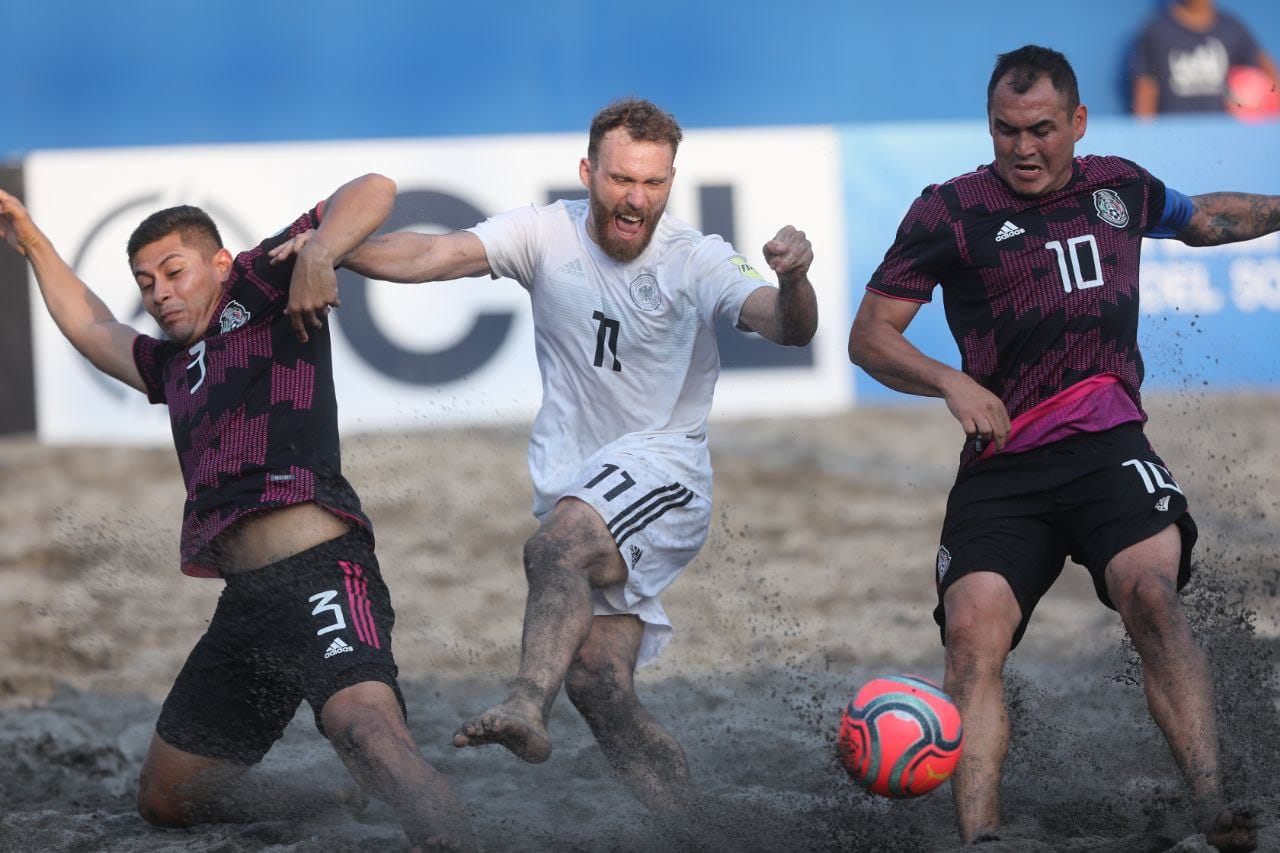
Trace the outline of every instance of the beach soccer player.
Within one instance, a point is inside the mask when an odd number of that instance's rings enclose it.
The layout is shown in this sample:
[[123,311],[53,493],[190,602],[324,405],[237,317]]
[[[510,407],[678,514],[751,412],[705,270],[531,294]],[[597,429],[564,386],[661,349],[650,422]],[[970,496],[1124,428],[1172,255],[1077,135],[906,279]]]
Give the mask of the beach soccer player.
[[[138,802],[141,815],[160,827],[290,817],[334,806],[343,788],[334,784],[324,791],[250,773],[282,733],[305,698],[317,723],[362,789],[392,806],[415,847],[467,849],[473,845],[466,812],[446,779],[424,760],[407,728],[391,645],[394,612],[373,551],[373,534],[357,495],[341,471],[326,296],[344,254],[375,230],[392,209],[396,185],[382,176],[368,175],[350,182],[260,245],[235,257],[224,248],[215,223],[200,209],[185,205],[156,212],[140,223],[128,242],[128,260],[144,305],[167,337],[154,339],[120,322],[59,255],[16,197],[0,192],[0,234],[30,262],[50,316],[67,339],[99,370],[146,394],[151,402],[167,404],[186,489],[181,538],[181,566],[188,575],[223,579],[225,585],[208,628],[191,653],[164,703],[141,774]],[[271,264],[267,251],[305,231],[315,238],[289,263]]]
[[[947,506],[935,568],[939,604],[935,612],[945,646],[945,688],[962,709],[966,749],[952,780],[961,836],[967,844],[998,830],[1000,776],[1010,740],[1002,674],[1007,655],[1022,637],[1035,606],[1061,572],[1066,556],[1088,568],[1100,601],[1117,610],[1141,658],[1147,703],[1191,789],[1198,828],[1221,850],[1253,850],[1255,831],[1248,809],[1223,804],[1212,680],[1177,593],[1188,582],[1197,531],[1175,474],[1148,443],[1139,388],[1144,372],[1138,344],[1140,250],[1143,238],[1173,238],[1190,245],[1215,245],[1254,238],[1280,230],[1280,198],[1227,192],[1187,197],[1120,156],[1074,156],[1088,122],[1073,70],[1063,54],[1034,45],[999,56],[988,86],[988,120],[996,159],[970,173],[925,189],[906,214],[895,241],[871,279],[850,332],[849,357],[875,378],[898,391],[943,398],[967,436]],[[902,334],[940,283],[948,322],[962,356],[960,371],[924,356]]]

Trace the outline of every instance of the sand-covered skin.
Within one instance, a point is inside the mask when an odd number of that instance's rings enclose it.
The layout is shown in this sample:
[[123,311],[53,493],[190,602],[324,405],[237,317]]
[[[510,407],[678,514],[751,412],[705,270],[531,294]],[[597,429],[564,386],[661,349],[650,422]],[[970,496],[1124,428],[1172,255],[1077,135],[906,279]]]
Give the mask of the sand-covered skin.
[[[933,554],[958,449],[959,429],[939,402],[916,407],[859,410],[825,419],[712,422],[716,491],[712,535],[698,558],[663,598],[677,631],[664,658],[638,676],[642,699],[684,742],[696,781],[709,796],[705,822],[686,830],[655,824],[612,777],[586,728],[562,697],[551,720],[557,751],[546,765],[524,766],[500,749],[455,750],[447,744],[457,723],[497,698],[517,659],[525,586],[518,556],[532,529],[524,427],[351,436],[344,442],[345,467],[377,529],[379,558],[397,607],[396,646],[414,731],[428,759],[448,773],[472,811],[480,846],[487,850],[947,850],[957,846],[948,789],[914,801],[890,802],[861,793],[835,764],[832,747],[839,709],[855,685],[877,674],[910,672],[941,679],[941,649],[931,615]],[[379,804],[318,819],[166,831],[147,828],[131,807],[137,770],[163,696],[211,613],[220,583],[183,577],[175,567],[182,489],[173,451],[45,447],[23,438],[0,440],[0,497],[5,508],[0,568],[0,850],[400,850],[406,843],[389,812]],[[1010,662],[1008,684],[1015,737],[1004,783],[1006,839],[983,850],[1200,850],[1177,771],[1145,710],[1135,663],[1115,615],[1097,603],[1085,570],[1069,563]],[[1280,632],[1280,396],[1193,394],[1150,398],[1152,440],[1188,494],[1201,531],[1196,578],[1186,597],[1219,679],[1224,765],[1231,794],[1254,796],[1262,823],[1262,849],[1280,850],[1280,784],[1272,779],[1280,741],[1271,648]],[[341,781],[344,772],[303,711],[261,769],[298,779]]]

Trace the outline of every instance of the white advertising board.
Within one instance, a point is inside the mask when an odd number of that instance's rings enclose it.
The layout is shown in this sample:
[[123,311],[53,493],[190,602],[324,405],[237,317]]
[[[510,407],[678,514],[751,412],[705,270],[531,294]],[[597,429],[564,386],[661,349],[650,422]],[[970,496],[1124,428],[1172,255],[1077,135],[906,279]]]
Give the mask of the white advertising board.
[[[27,202],[36,220],[65,257],[119,318],[152,335],[158,330],[142,308],[123,248],[134,226],[153,210],[185,202],[203,207],[217,220],[229,249],[237,253],[276,231],[353,176],[376,171],[395,179],[400,193],[391,226],[437,232],[461,228],[496,212],[581,190],[576,166],[585,149],[585,134],[422,140],[35,152],[26,163]],[[679,153],[669,211],[705,230],[729,237],[753,265],[768,272],[759,249],[785,223],[807,231],[817,254],[810,276],[818,288],[822,326],[809,350],[758,349],[721,338],[724,367],[712,415],[811,414],[845,408],[853,402],[845,352],[848,313],[838,135],[830,128],[689,131]],[[526,292],[513,282],[476,279],[421,285],[363,282],[351,277],[343,282],[343,308],[333,314],[335,375],[343,430],[378,430],[533,419],[541,396]],[[97,373],[64,341],[35,294],[33,301],[37,420],[41,440],[63,443],[160,443],[169,441],[167,414],[141,395]]]

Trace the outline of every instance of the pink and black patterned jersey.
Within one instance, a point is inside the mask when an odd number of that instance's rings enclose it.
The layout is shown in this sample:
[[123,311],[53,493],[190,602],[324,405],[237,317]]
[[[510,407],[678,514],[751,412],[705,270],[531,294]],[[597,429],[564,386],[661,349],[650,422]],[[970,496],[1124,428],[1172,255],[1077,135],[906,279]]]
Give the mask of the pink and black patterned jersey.
[[1142,238],[1155,230],[1165,210],[1166,186],[1133,162],[1118,157],[1088,156],[1075,159],[1071,181],[1058,191],[1032,198],[1015,195],[991,165],[926,189],[912,205],[899,228],[897,239],[868,283],[868,290],[894,298],[928,303],[936,283],[942,287],[946,317],[961,354],[963,371],[1001,398],[1013,419],[1088,378],[1108,374],[1116,376],[1137,417],[1144,419],[1139,390],[1144,370],[1137,340],[1139,309],[1139,266]]
[[299,342],[285,313],[293,262],[270,265],[267,252],[291,237],[319,226],[319,207],[298,218],[291,226],[235,259],[209,328],[200,340],[188,347],[142,335],[134,341],[134,358],[152,403],[168,403],[173,436],[187,491],[181,537],[182,570],[192,576],[218,575],[203,557],[209,545],[234,522],[254,511],[312,501],[369,529],[357,495],[341,472],[329,326],[309,331],[309,342]]

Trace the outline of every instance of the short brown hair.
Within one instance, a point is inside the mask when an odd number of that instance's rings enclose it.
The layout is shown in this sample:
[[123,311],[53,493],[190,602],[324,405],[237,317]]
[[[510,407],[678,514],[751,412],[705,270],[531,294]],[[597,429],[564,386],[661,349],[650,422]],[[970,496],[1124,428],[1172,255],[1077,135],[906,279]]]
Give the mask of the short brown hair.
[[133,232],[127,244],[127,251],[130,264],[142,248],[177,231],[184,245],[201,249],[212,255],[224,246],[217,227],[210,216],[200,208],[188,205],[182,205],[155,212],[142,221]]
[[620,127],[626,130],[633,140],[666,143],[672,146],[673,156],[682,138],[682,131],[674,117],[647,100],[636,98],[626,98],[612,103],[596,114],[591,123],[588,148],[588,160],[594,164],[597,160],[601,140],[610,131]]

